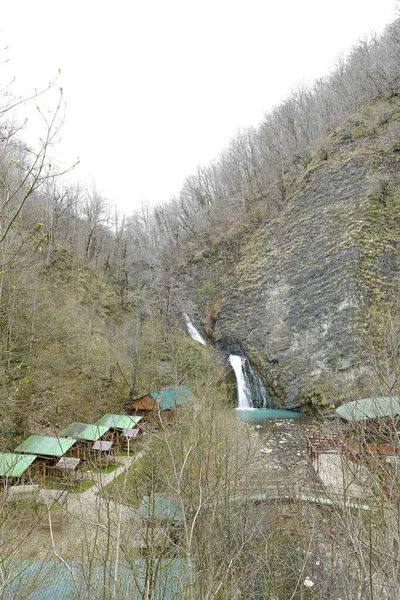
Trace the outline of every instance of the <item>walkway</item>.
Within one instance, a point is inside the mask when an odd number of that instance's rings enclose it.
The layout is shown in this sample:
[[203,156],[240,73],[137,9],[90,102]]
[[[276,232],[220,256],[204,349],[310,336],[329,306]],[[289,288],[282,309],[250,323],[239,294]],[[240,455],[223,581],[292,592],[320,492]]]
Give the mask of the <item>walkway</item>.
[[140,452],[133,456],[116,457],[117,462],[121,463],[115,470],[110,473],[92,473],[91,478],[93,479],[94,483],[88,490],[78,495],[80,499],[92,499],[110,483],[117,477],[127,470],[137,461],[143,456],[143,452]]
[[[67,500],[66,513],[62,514],[56,505],[48,508],[47,513],[43,512],[40,520],[34,525],[29,527],[29,534],[22,530],[17,534],[22,536],[21,550],[24,558],[35,559],[44,559],[50,556],[59,555],[67,560],[79,557],[85,553],[89,556],[102,560],[106,557],[116,556],[117,548],[124,545],[143,547],[143,540],[137,532],[143,531],[141,520],[137,517],[135,507],[116,502],[100,493],[110,483],[117,477],[128,470],[143,454],[139,453],[134,456],[126,457],[118,457],[119,466],[112,473],[93,473],[94,485],[83,493],[64,492]],[[10,530],[10,538],[13,548],[17,540]]]
[[365,500],[370,495],[369,491],[371,487],[370,475],[367,469],[361,463],[353,463],[346,459],[342,453],[332,450],[332,451],[321,453],[312,461],[312,466],[316,474],[326,490],[326,494],[335,497],[342,497]]

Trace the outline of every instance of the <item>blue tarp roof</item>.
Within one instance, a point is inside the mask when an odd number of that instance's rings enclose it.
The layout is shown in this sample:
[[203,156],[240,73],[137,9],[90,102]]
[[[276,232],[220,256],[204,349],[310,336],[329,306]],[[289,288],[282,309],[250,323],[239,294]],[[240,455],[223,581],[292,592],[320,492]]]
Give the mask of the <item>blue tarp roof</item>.
[[157,392],[152,392],[151,395],[156,401],[162,410],[167,410],[173,408],[178,405],[195,400],[195,397],[188,387],[186,385],[182,385],[176,388],[164,388]]
[[[24,561],[16,559],[5,559],[0,565],[4,579],[0,581],[0,600],[15,600],[20,597],[26,600],[74,600],[78,597],[82,600],[92,600],[96,598],[111,598],[114,587],[115,564],[110,562],[103,564],[69,563],[71,571],[58,561]],[[137,559],[129,566],[119,566],[117,575],[116,598],[120,600],[140,600],[144,597],[146,577],[152,577],[154,585],[154,600],[172,600],[186,598],[185,590],[189,590],[188,565],[184,559],[161,559],[152,563],[152,573],[148,570],[144,559]]]
[[143,497],[138,509],[138,515],[143,518],[158,520],[162,521],[164,520],[176,522],[183,522],[183,513],[178,501],[158,494]]

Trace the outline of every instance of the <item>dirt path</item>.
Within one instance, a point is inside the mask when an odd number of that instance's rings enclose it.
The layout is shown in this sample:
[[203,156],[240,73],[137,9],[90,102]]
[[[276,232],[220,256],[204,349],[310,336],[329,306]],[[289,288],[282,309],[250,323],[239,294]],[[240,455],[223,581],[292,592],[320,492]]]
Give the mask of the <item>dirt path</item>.
[[134,507],[118,503],[99,494],[112,481],[131,467],[134,462],[140,459],[142,452],[132,457],[117,457],[121,464],[111,473],[93,473],[94,485],[81,494],[67,492],[66,514],[62,515],[59,508],[52,508],[47,513],[42,510],[41,517],[32,529],[28,518],[25,529],[21,522],[17,532],[14,524],[8,534],[10,547],[18,547],[24,558],[42,559],[59,554],[64,559],[79,559],[84,556],[102,560],[114,556],[118,548],[132,548],[141,546],[141,521],[137,516]]
[[117,462],[121,463],[115,470],[110,473],[93,473],[92,478],[94,482],[93,486],[83,493],[79,494],[79,498],[87,500],[94,499],[97,494],[101,491],[118,476],[129,469],[132,465],[142,457],[143,452],[139,452],[138,455],[126,457],[117,457]]

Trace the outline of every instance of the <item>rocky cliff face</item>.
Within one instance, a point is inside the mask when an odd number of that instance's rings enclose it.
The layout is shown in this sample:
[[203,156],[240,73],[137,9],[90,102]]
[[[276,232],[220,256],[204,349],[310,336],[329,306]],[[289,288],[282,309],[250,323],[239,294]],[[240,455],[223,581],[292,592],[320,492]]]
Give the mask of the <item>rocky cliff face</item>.
[[204,246],[194,254],[187,255],[180,268],[180,282],[189,307],[200,312],[208,334],[217,346],[227,352],[241,350],[245,352],[270,389],[286,408],[298,407],[321,389],[328,378],[353,381],[362,371],[364,363],[361,339],[371,307],[380,302],[393,299],[399,290],[399,262],[398,258],[400,190],[400,99],[393,97],[372,102],[340,127],[330,136],[324,149],[296,179],[286,206],[277,218],[249,232],[249,227],[229,243]]

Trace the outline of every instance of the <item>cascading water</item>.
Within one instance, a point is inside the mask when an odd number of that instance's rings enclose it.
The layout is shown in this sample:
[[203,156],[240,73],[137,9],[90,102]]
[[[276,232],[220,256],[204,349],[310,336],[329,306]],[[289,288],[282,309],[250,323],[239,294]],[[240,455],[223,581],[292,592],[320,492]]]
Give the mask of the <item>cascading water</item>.
[[194,326],[186,313],[183,313],[184,318],[186,323],[187,330],[193,339],[200,343],[204,345],[206,345],[206,341],[204,339],[198,331]]
[[[233,355],[229,355],[229,361],[235,373],[237,385],[237,396],[238,402],[237,409],[242,410],[264,409],[264,412],[270,412],[275,406],[273,399],[269,396],[260,377],[254,373],[248,360],[245,356]],[[206,346],[206,341],[195,327],[186,313],[183,313],[188,333],[196,341]]]
[[248,360],[245,356],[230,355],[229,360],[232,367],[235,373],[237,385],[238,409],[263,408],[271,408],[274,404],[271,398],[268,394],[260,378],[253,371]]
[[244,366],[246,358],[241,356],[235,355],[229,355],[229,361],[235,373],[237,385],[238,409],[248,409],[252,408],[250,392],[247,386],[245,375]]

